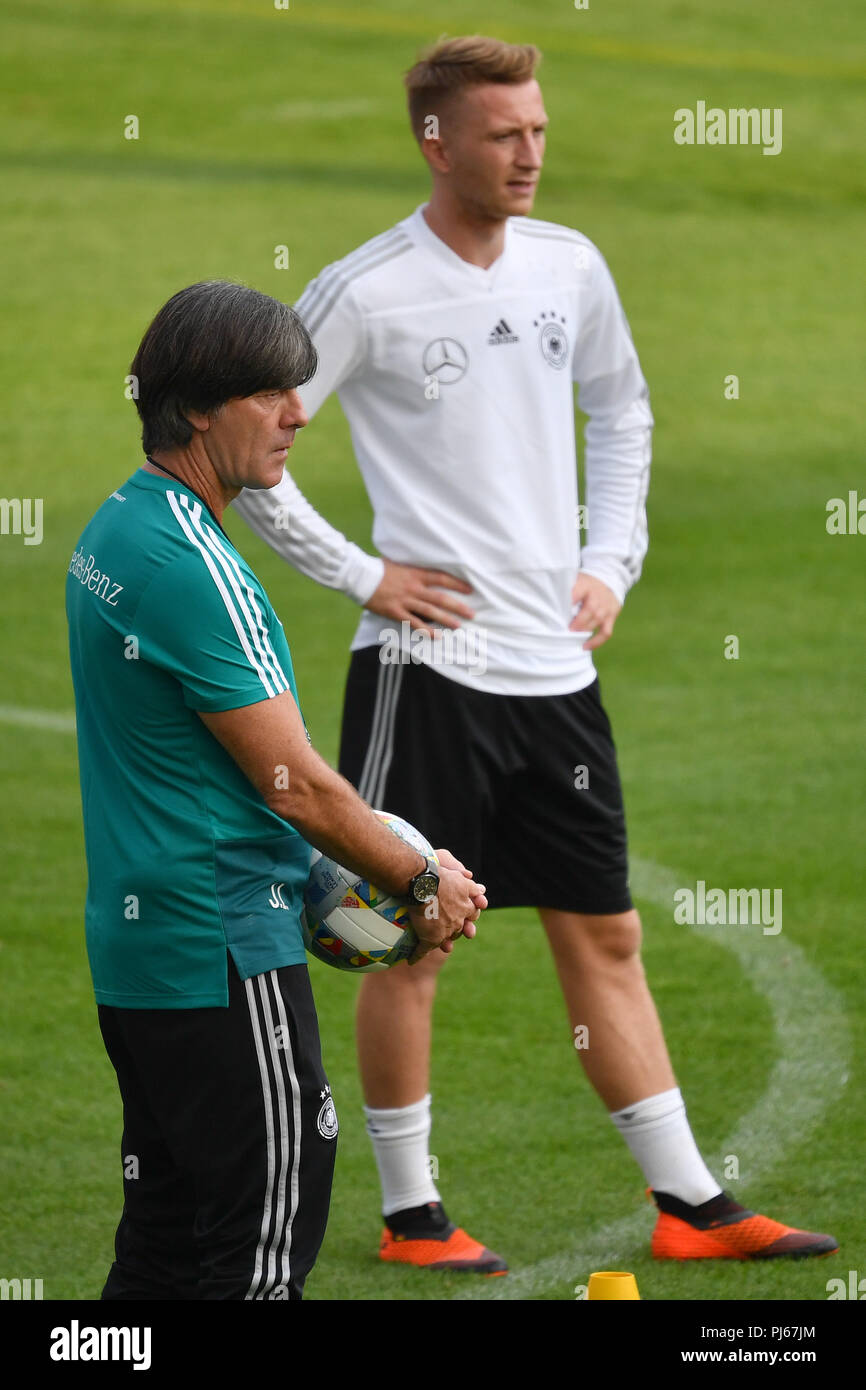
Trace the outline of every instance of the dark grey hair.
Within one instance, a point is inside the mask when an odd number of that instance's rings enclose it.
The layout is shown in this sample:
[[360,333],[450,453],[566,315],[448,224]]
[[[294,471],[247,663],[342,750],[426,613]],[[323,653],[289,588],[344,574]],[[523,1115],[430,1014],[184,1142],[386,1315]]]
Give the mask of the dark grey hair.
[[305,326],[289,306],[250,287],[226,281],[205,281],[178,291],[159,311],[146,331],[130,368],[137,389],[136,404],[142,423],[142,444],[146,453],[187,445],[194,430],[186,416],[188,409],[209,415],[233,398],[251,396],[261,391],[292,389],[309,381],[317,368],[317,355]]

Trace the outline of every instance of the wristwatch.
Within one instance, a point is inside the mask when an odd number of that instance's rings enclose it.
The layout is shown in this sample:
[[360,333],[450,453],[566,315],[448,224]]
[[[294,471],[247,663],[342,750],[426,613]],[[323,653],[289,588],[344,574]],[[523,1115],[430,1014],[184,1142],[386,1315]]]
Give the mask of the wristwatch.
[[439,885],[439,868],[433,859],[425,858],[425,869],[411,879],[409,886],[408,896],[411,903],[425,905],[432,901],[437,896]]

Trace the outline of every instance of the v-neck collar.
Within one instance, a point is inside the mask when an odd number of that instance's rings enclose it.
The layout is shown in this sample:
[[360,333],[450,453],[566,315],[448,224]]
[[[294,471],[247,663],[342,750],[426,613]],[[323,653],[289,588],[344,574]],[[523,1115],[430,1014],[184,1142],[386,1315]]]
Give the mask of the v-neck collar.
[[511,236],[510,219],[506,220],[503,251],[487,269],[462,258],[441,238],[431,229],[424,216],[424,210],[428,205],[424,204],[417,207],[411,219],[418,238],[426,248],[448,265],[451,269],[462,273],[476,282],[481,287],[490,289],[498,278],[509,251]]

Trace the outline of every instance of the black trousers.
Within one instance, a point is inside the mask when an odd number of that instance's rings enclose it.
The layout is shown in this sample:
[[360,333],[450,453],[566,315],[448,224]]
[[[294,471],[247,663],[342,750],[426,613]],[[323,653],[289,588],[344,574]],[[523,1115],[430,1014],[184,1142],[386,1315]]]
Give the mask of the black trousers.
[[242,982],[229,956],[229,1004],[227,1008],[138,1010],[98,1006],[99,1022],[107,1052],[117,1074],[125,1114],[122,1144],[124,1206],[115,1241],[115,1258],[101,1297],[106,1300],[188,1300],[301,1299],[305,1279],[317,1257],[327,1221],[336,1144],[337,1121],[322,1063],[316,1014],[306,965],[287,966]]

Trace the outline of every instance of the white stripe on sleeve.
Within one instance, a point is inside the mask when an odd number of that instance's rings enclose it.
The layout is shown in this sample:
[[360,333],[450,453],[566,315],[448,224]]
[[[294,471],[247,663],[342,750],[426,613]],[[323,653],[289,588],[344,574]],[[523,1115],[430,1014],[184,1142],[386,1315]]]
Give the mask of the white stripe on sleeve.
[[256,655],[250,642],[250,621],[248,616],[245,624],[239,614],[211,555],[195,534],[189,521],[178,502],[178,495],[172,491],[167,491],[166,496],[177,520],[188,539],[199,551],[223,600],[228,614],[249,663],[260,679],[269,699],[280,692],[274,687],[268,673]]

